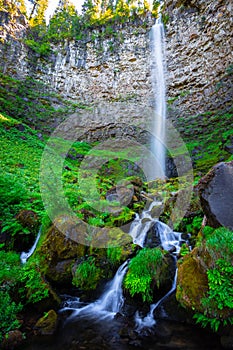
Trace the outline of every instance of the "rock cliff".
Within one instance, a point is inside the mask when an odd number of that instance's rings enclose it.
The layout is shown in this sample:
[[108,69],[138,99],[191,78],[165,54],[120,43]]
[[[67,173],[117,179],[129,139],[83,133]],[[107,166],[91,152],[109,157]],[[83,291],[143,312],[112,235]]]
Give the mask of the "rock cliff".
[[[7,14],[2,12],[0,17],[2,30],[2,38],[0,56],[1,69],[6,73],[13,76],[23,77],[29,75],[48,84],[59,93],[68,99],[92,104],[105,103],[109,113],[100,113],[106,121],[109,115],[123,109],[125,122],[140,117],[144,108],[151,109],[154,100],[151,81],[150,38],[150,29],[153,24],[153,19],[149,16],[132,22],[121,24],[113,28],[113,34],[106,34],[106,28],[101,27],[92,31],[87,40],[69,41],[53,46],[50,55],[42,57],[34,52],[24,44],[22,38],[27,28],[27,23],[18,14],[14,22]],[[231,0],[197,1],[173,1],[167,0],[165,4],[164,15],[166,25],[167,57],[167,92],[169,113],[174,119],[178,116],[194,115],[208,110],[227,109],[231,102],[232,90],[232,45],[233,29],[232,22],[233,5]],[[97,121],[100,114],[96,113]],[[9,25],[13,21],[16,25]]]

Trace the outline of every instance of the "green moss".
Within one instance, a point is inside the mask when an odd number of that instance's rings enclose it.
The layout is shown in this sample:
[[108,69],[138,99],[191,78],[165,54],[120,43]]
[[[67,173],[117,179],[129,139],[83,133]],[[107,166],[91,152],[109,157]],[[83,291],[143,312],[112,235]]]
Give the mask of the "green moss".
[[233,116],[232,111],[225,113],[220,111],[215,112],[207,111],[206,113],[186,118],[178,118],[175,124],[184,140],[193,160],[193,164],[194,174],[197,179],[202,175],[208,172],[211,168],[213,166],[220,161],[227,161],[231,159],[231,155],[224,150],[224,145],[227,140],[233,133],[232,124]]

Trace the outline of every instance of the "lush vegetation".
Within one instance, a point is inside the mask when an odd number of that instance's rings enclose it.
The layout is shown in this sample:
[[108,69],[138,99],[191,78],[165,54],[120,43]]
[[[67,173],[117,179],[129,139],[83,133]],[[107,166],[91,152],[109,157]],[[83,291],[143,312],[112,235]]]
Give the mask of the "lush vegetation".
[[164,262],[163,257],[163,253],[160,249],[156,248],[153,249],[145,248],[140,250],[136,256],[130,260],[129,269],[125,277],[124,282],[124,286],[129,292],[132,297],[136,294],[141,295],[143,301],[151,302],[153,298],[153,289],[155,285],[159,286],[161,282],[160,278],[161,270]]
[[220,325],[233,324],[232,310],[233,308],[233,291],[232,287],[233,275],[233,264],[232,260],[233,252],[233,232],[225,228],[220,228],[214,231],[211,228],[204,231],[208,234],[206,238],[205,246],[212,259],[212,266],[207,270],[208,284],[208,290],[205,297],[201,301],[205,309],[204,313],[196,313],[194,317],[195,317],[198,323],[205,327],[208,325],[215,331],[217,331]]
[[95,263],[95,258],[90,256],[88,259],[79,264],[75,272],[73,279],[73,284],[77,287],[81,288],[83,290],[89,290],[96,289],[97,283],[98,283],[101,276],[101,269],[96,266]]
[[[41,197],[39,185],[40,162],[46,142],[55,122],[59,123],[69,114],[88,107],[79,102],[75,104],[65,100],[53,92],[45,85],[29,77],[21,80],[7,76],[0,72],[0,163],[1,167],[0,190],[0,226],[1,230],[0,259],[0,342],[6,333],[21,326],[17,317],[29,304],[36,304],[48,298],[51,290],[41,269],[42,264],[40,255],[30,258],[24,266],[20,262],[18,241],[22,244],[33,242],[39,225],[43,224],[44,230],[50,225]],[[114,38],[117,44],[122,39],[119,28],[132,22],[145,26],[146,21],[141,20],[150,12],[156,17],[158,2],[154,1],[152,9],[146,0],[135,6],[135,1],[85,1],[82,15],[78,15],[73,5],[67,1],[60,1],[57,9],[49,24],[45,24],[45,12],[48,5],[48,0],[32,1],[33,6],[29,16],[30,26],[25,42],[37,55],[32,57],[50,55],[52,45],[62,41],[73,40],[86,42],[97,41],[105,37]],[[148,190],[142,173],[138,167],[133,173],[129,171],[130,162],[125,160],[128,150],[106,162],[96,175],[94,191],[91,182],[85,180],[81,185],[79,167],[84,156],[88,154],[94,145],[86,142],[74,142],[67,155],[63,165],[62,180],[65,196],[73,211],[81,219],[91,225],[99,227],[111,227],[120,226],[131,221],[135,213],[143,208],[144,202],[138,194],[136,201],[121,205],[118,199],[109,203],[107,196],[112,194],[120,181],[124,180],[126,188],[130,190],[132,186],[140,192]],[[207,269],[208,290],[201,301],[206,311],[195,315],[196,320],[204,326],[210,325],[216,332],[220,325],[232,324],[233,295],[232,290],[233,269],[232,262],[233,251],[232,232],[224,228],[216,230],[206,228],[202,239],[197,244],[204,244],[206,256],[213,262]],[[177,118],[176,125],[182,135],[192,156],[195,175],[195,182],[215,164],[219,161],[233,159],[224,148],[232,135],[232,109],[227,112],[209,112],[187,118]],[[155,290],[164,282],[162,278],[167,267],[165,260],[165,252],[157,248],[151,249],[146,248],[139,251],[129,264],[129,269],[124,280],[124,287],[131,297],[139,296],[144,302],[152,302]],[[93,254],[81,259],[75,268],[72,284],[80,290],[94,290],[103,276],[97,256]],[[150,185],[150,192],[166,202],[170,199],[170,193],[186,187],[185,179],[172,179],[168,181],[156,181]],[[203,214],[196,203],[192,203],[195,208],[195,216],[184,220],[179,228],[194,235],[193,246],[201,225]],[[114,271],[120,265],[123,254],[122,247],[107,246],[104,257]],[[0,8],[15,14],[19,10],[26,14],[26,8],[23,0],[17,2],[0,0]],[[36,214],[38,224],[33,229],[19,221],[19,213],[25,210],[31,211]],[[189,247],[184,244],[180,252],[181,258],[189,254]],[[167,204],[164,209],[163,220],[170,216],[170,208]],[[93,154],[98,157],[104,153],[96,149]],[[84,170],[82,178],[88,180],[88,171]],[[232,75],[232,67],[228,67],[226,74]],[[91,200],[84,199],[86,194]]]
[[11,330],[18,328],[20,324],[17,319],[18,313],[23,310],[24,306],[29,303],[35,303],[47,297],[48,295],[48,286],[42,277],[39,266],[36,261],[31,261],[27,263],[22,267],[19,255],[13,251],[6,252],[0,249],[0,321],[0,342],[4,335]]
[[29,0],[32,4],[30,11],[26,11],[24,0],[21,0],[17,3],[12,1],[8,2],[1,0],[0,5],[0,9],[6,10],[14,15],[19,10],[27,16],[30,26],[25,43],[36,53],[41,56],[49,55],[51,51],[51,44],[67,40],[82,40],[86,42],[111,36],[116,39],[122,40],[117,26],[125,25],[129,21],[134,22],[139,21],[141,26],[147,26],[147,21],[141,20],[150,13],[153,16],[157,16],[157,9],[160,2],[155,0],[152,5],[146,0],[141,1],[127,0],[108,1],[104,0],[97,1],[91,0],[84,1],[81,14],[77,13],[75,6],[68,0],[59,1],[57,8],[47,24],[46,21],[46,11],[48,7],[48,0]]

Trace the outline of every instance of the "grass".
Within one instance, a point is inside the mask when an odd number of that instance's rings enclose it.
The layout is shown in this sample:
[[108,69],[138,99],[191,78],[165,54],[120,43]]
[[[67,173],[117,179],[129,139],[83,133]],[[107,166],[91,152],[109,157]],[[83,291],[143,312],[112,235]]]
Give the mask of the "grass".
[[187,118],[178,118],[175,125],[180,132],[183,139],[191,155],[193,162],[193,166],[195,177],[200,177],[209,171],[212,166],[221,161],[231,161],[233,158],[229,153],[224,150],[224,144],[233,133],[233,116],[232,111],[225,113],[221,112],[208,112]]

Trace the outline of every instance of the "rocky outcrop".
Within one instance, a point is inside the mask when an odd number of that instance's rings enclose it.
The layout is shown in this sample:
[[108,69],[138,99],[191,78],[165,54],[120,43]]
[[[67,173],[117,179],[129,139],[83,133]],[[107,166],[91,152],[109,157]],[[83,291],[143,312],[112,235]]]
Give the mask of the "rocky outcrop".
[[202,207],[205,214],[207,218],[207,222],[209,226],[215,227],[224,226],[229,228],[233,230],[233,217],[228,214],[232,211],[233,205],[233,161],[226,163],[222,162],[213,167],[208,174],[201,179],[198,185],[199,194]]
[[[16,33],[7,36],[7,44],[2,44],[0,53],[1,69],[9,75],[24,77],[28,75],[44,82],[68,99],[89,104],[106,103],[110,108],[106,108],[107,112],[94,115],[100,124],[105,124],[121,110],[124,118],[124,122],[134,124],[138,118],[141,125],[149,118],[143,112],[145,108],[152,108],[154,101],[154,96],[152,91],[150,49],[150,30],[154,20],[149,17],[113,26],[114,36],[107,34],[104,26],[94,30],[82,40],[74,41],[69,41],[52,46],[51,55],[41,57],[26,46],[19,38],[21,34]],[[231,105],[232,85],[232,37],[233,33],[232,20],[233,6],[231,0],[221,1],[173,1],[167,0],[164,15],[166,22],[168,103],[170,115],[174,118],[180,115],[190,115],[219,108],[226,109]]]
[[232,62],[232,38],[233,30],[232,21],[233,5],[231,1],[212,1],[208,0],[192,1],[174,1],[166,0],[166,13],[168,17],[168,22],[166,26],[167,44],[168,80],[170,103],[170,113],[176,115],[181,114],[196,114],[203,111],[224,108],[231,105],[232,85],[232,69],[230,70],[230,66]]
[[[49,229],[43,242],[37,253],[42,258],[43,270],[45,272],[45,276],[54,284],[71,286],[72,282],[74,271],[80,263],[84,261],[86,256],[92,256],[96,257],[97,265],[102,269],[101,278],[110,278],[113,276],[116,266],[112,266],[113,270],[108,267],[112,265],[111,260],[108,255],[108,248],[113,249],[115,246],[121,248],[118,252],[119,256],[117,262],[119,264],[124,261],[132,255],[136,249],[136,245],[133,244],[132,237],[125,233],[119,228],[97,228],[99,227],[94,228],[92,233],[84,222],[78,225],[67,219],[60,228],[60,231],[54,225]],[[86,237],[86,245],[79,242],[81,236]],[[56,219],[62,221],[62,217]]]

